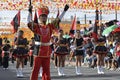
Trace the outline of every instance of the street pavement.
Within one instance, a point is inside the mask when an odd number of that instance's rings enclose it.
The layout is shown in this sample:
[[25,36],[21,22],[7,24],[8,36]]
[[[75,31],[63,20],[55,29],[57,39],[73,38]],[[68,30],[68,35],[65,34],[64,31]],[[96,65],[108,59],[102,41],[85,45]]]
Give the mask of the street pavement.
[[[65,72],[66,76],[62,77],[58,76],[57,74],[57,70],[54,66],[52,62],[51,65],[51,80],[120,80],[120,71],[116,70],[116,71],[105,70],[105,74],[103,75],[98,75],[97,72],[96,68],[92,69],[94,68],[82,67],[81,68],[81,72],[84,74],[80,76],[75,75],[75,70],[74,66],[69,64],[69,65],[67,64],[65,68]],[[29,62],[27,66],[25,66],[23,73],[24,71],[24,77],[22,78],[17,78],[16,75],[15,66],[15,62],[13,65],[11,62],[8,70],[3,70],[2,66],[1,68],[0,66],[0,80],[29,80],[30,74],[31,74],[31,70],[32,70],[29,66]],[[40,80],[41,80],[40,76],[39,79]]]

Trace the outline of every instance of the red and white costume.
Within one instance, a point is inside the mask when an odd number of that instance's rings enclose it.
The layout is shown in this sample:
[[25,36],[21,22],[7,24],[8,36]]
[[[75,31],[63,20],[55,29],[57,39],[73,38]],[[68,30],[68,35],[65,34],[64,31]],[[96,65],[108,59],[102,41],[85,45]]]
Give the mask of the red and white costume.
[[[34,26],[33,28],[32,25],[33,24],[28,23],[28,26],[34,33],[39,35],[40,37],[40,42],[37,43],[40,45],[40,46],[38,54],[34,59],[33,71],[31,77],[31,79],[29,80],[38,80],[38,76],[40,67],[42,67],[43,71],[42,76],[42,80],[51,80],[50,75],[50,58],[52,51],[50,45],[50,41],[53,30],[57,29],[55,28],[55,24],[60,21],[56,20],[52,23],[50,23],[46,25],[42,25],[34,23],[33,22]],[[38,14],[38,15],[45,14],[47,15],[49,12],[46,7],[41,7],[40,9],[39,7]]]

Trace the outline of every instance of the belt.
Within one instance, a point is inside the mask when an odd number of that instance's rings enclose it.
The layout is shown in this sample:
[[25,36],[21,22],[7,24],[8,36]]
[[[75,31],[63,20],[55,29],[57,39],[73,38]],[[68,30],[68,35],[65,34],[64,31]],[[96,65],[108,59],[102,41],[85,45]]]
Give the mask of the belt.
[[23,47],[24,49],[25,45],[17,45],[17,47]]
[[63,47],[67,46],[65,44],[60,44],[59,46]]
[[50,44],[50,42],[46,43],[40,42],[35,42],[35,45],[45,46],[49,46]]
[[104,44],[97,44],[97,46],[104,46]]
[[40,42],[35,41],[35,45],[38,45],[39,47],[40,43]]
[[10,51],[2,51],[5,53],[10,53]]

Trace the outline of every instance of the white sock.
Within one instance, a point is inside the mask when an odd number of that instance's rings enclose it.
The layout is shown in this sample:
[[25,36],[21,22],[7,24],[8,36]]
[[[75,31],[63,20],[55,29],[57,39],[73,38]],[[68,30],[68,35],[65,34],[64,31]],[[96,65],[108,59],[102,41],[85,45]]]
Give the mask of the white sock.
[[39,72],[40,77],[42,77],[42,73],[43,71],[41,66],[40,70],[40,74]]
[[22,77],[23,75],[23,68],[20,68],[19,71],[20,76]]
[[58,75],[61,76],[62,76],[62,68],[60,67],[58,67]]
[[102,71],[100,71],[100,66],[97,66],[98,74]]
[[103,67],[102,65],[100,68],[100,72],[103,74],[104,74]]
[[19,68],[16,68],[16,74],[19,78],[20,75]]
[[62,75],[66,75],[64,73],[64,67],[62,67],[61,70]]
[[80,67],[76,66],[75,69],[76,67],[76,74],[79,75],[81,74]]

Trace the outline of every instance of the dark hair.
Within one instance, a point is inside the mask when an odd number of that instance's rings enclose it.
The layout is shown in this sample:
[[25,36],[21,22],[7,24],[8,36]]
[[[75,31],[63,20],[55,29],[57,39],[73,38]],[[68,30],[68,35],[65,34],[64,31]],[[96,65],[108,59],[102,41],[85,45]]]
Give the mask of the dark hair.
[[33,37],[30,39],[33,40],[35,38]]
[[76,30],[77,33],[80,33],[80,30]]
[[105,38],[101,37],[98,39],[98,42],[105,42],[107,40]]
[[19,30],[20,33],[24,33],[23,30]]
[[89,24],[92,24],[92,22],[93,21],[89,20]]
[[5,40],[7,40],[7,37],[2,38]]
[[60,28],[59,32],[63,32],[62,28],[61,30]]
[[9,43],[11,42],[7,40],[7,43]]

